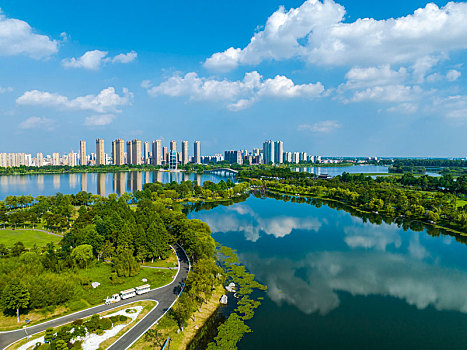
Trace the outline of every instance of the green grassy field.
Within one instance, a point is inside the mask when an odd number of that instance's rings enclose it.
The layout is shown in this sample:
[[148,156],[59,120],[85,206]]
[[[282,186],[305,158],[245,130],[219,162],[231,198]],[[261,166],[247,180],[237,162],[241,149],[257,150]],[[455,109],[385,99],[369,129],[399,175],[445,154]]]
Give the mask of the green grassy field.
[[[111,264],[103,263],[99,263],[85,270],[80,270],[78,275],[88,278],[93,282],[99,282],[101,285],[94,289],[90,285],[81,287],[78,287],[78,292],[74,300],[83,300],[92,305],[102,303],[106,297],[124,290],[137,287],[146,284],[150,284],[152,289],[170,283],[176,271],[163,270],[147,268],[142,268],[137,276],[131,277],[122,277],[122,283],[117,284],[113,284],[110,278],[111,274]],[[147,282],[142,282],[143,277],[147,279]]]
[[58,243],[61,239],[61,237],[50,235],[46,233],[39,231],[16,229],[17,230],[5,229],[0,229],[0,244],[5,244],[5,246],[9,247],[13,246],[16,242],[21,241],[27,248],[31,248],[35,244],[40,247],[45,245],[50,242]]

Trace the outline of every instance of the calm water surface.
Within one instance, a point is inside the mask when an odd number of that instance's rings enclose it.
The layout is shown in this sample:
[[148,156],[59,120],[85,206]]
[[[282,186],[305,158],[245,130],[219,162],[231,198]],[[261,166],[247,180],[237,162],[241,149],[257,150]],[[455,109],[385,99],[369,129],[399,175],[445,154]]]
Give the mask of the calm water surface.
[[[341,174],[344,172],[351,173],[388,173],[388,167],[384,166],[368,165],[355,165],[357,166],[337,167],[310,167],[296,168],[292,168],[293,171],[301,172],[305,172],[312,173],[318,175],[323,174],[327,174],[333,177]],[[424,174],[431,176],[441,176],[437,173],[428,171]]]
[[196,181],[201,184],[208,180],[216,183],[227,178],[214,175],[202,174],[187,174],[183,172],[141,171],[133,171],[129,172],[109,173],[86,173],[64,174],[24,175],[16,175],[0,176],[0,201],[9,195],[31,195],[35,197],[39,195],[53,195],[59,192],[66,194],[73,194],[81,191],[85,191],[105,196],[111,193],[121,194],[125,192],[131,192],[142,189],[143,184],[156,181],[164,183],[175,181],[179,182],[188,180],[192,181]]
[[209,211],[192,212],[189,217],[204,220],[211,226],[214,238],[222,244],[236,249],[241,260],[259,281],[269,285],[264,301],[249,324],[254,332],[246,335],[238,348],[242,350],[267,349],[448,349],[466,348],[467,342],[467,246],[448,236],[431,236],[426,232],[405,231],[394,224],[371,224],[340,210],[269,199],[259,199],[252,196],[244,202],[227,207],[220,206]]

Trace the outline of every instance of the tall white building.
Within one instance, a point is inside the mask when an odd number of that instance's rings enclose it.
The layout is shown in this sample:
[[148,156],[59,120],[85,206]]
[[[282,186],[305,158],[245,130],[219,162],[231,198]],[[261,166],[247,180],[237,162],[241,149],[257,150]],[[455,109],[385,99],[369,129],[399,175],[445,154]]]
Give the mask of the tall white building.
[[274,153],[275,149],[275,145],[273,141],[270,140],[263,143],[263,156],[264,164],[274,163],[275,158]]
[[80,140],[80,165],[87,165],[86,145],[86,141]]
[[56,152],[52,154],[52,164],[53,166],[57,166],[60,165],[60,158],[59,153]]
[[194,163],[197,164],[201,164],[201,148],[200,141],[195,141],[194,144]]
[[189,162],[189,145],[188,141],[182,141],[182,159],[181,163],[184,165],[188,164]]
[[299,163],[300,157],[300,156],[299,152],[293,152],[292,157],[292,163]]
[[274,163],[279,164],[280,164],[284,163],[283,158],[283,153],[284,151],[283,146],[283,142],[281,141],[278,141],[274,142]]
[[42,167],[44,165],[44,161],[43,154],[41,153],[37,153],[36,156],[36,160],[35,165],[38,167]]
[[152,164],[155,165],[162,165],[162,151],[161,140],[156,140],[152,142]]
[[145,143],[144,141],[144,163],[146,164],[150,164],[150,144],[147,140]]

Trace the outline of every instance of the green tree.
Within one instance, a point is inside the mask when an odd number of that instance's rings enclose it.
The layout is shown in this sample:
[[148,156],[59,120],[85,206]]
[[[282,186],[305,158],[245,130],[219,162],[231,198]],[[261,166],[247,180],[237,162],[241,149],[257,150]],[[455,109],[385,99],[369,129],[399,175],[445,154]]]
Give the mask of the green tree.
[[29,305],[30,297],[29,291],[23,283],[17,280],[12,280],[4,289],[2,295],[2,306],[7,310],[11,310],[16,311],[18,324],[19,322],[19,317],[20,309],[24,309]]
[[55,333],[53,328],[51,327],[50,327],[46,329],[46,334],[45,332],[44,340],[46,343],[51,342],[54,338]]
[[93,256],[93,249],[91,245],[87,244],[83,244],[73,249],[70,256],[72,260],[76,262],[78,266],[83,267],[87,269],[88,263],[92,260]]

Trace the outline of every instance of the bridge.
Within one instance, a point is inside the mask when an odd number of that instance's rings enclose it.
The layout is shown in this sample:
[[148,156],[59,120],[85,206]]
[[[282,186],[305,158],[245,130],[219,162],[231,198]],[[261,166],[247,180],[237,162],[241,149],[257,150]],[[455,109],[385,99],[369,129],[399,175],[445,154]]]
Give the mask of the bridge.
[[206,169],[205,173],[222,175],[225,176],[236,176],[238,173],[238,171],[228,168],[215,168],[217,169],[207,170]]

